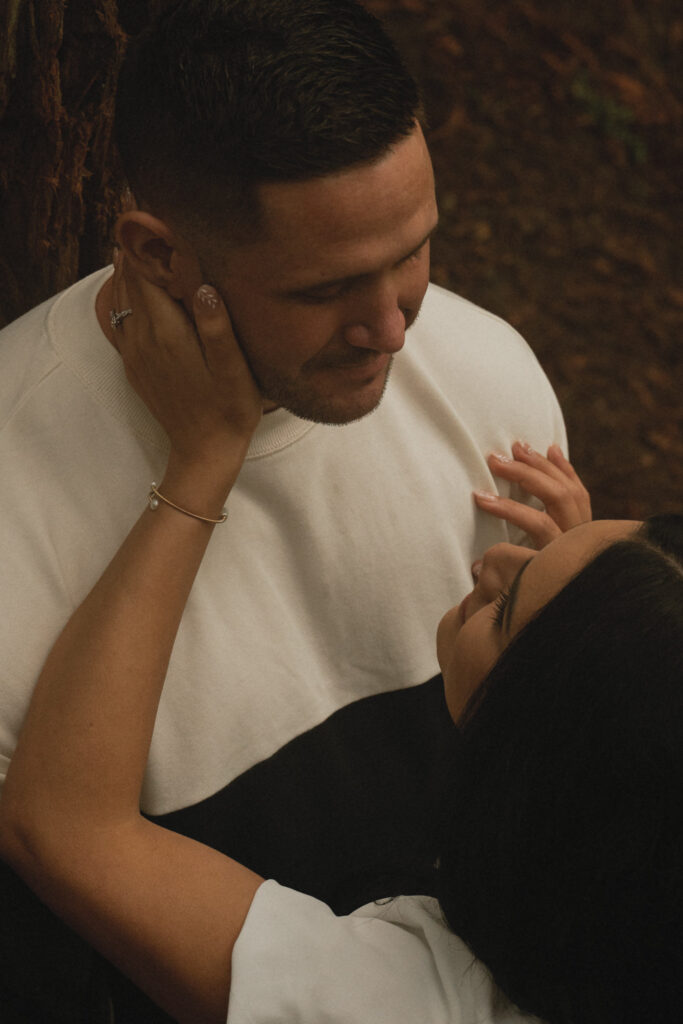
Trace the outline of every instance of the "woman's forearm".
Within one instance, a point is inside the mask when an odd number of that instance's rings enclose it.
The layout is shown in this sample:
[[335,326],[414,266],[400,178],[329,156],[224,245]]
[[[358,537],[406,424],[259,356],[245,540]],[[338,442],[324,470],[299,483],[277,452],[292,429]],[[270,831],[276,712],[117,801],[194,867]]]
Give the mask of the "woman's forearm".
[[[158,704],[180,619],[214,527],[160,502],[157,509],[146,509],[87,598],[72,616],[47,659],[36,688],[0,800],[0,853],[42,899],[176,1019],[197,1024],[225,1020],[232,949],[262,878],[217,851],[148,822],[139,812],[139,797]],[[160,492],[182,509],[217,519],[239,472],[262,413],[262,400],[232,330],[228,314],[216,291],[204,286],[193,295],[191,319],[180,304],[120,258],[111,285],[112,308],[134,310],[114,339],[130,382],[169,436],[171,454]]]
[[[212,531],[212,526],[161,504],[155,511],[146,509],[100,580],[69,621],[50,654],[39,679],[15,758],[9,772],[2,802],[2,829],[11,821],[31,842],[71,834],[82,822],[89,827],[138,814],[140,790],[160,694],[183,610]],[[199,467],[179,467],[171,463],[161,489],[184,507],[218,516],[232,481],[228,472],[205,476]]]
[[[175,1018],[195,1024],[226,1020],[232,949],[262,878],[215,851],[146,821],[139,813],[139,796],[158,704],[175,636],[190,591],[213,527],[161,504],[157,510],[145,510],[102,577],[65,627],[42,671],[0,801],[0,853],[40,897]],[[231,481],[205,484],[201,472],[170,466],[160,490],[181,506],[217,517]]]

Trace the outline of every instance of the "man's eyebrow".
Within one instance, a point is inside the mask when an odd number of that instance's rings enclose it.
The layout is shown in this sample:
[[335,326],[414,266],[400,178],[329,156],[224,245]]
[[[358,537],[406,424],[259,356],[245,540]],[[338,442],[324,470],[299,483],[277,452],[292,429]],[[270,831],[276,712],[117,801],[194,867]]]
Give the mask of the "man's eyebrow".
[[[338,278],[315,282],[309,285],[302,285],[292,289],[286,289],[281,294],[286,297],[295,297],[299,295],[337,286],[356,282],[372,276],[370,272],[365,274],[349,275]],[[407,260],[425,246],[438,229],[439,220],[435,224],[420,242],[409,252],[402,256],[396,261],[397,265]]]
[[409,258],[423,248],[436,232],[439,226],[440,221],[437,217],[437,220],[431,229],[419,243],[410,252],[406,254],[396,262],[399,263]]
[[522,565],[516,574],[509,589],[509,595],[506,604],[503,617],[503,627],[508,633],[510,630],[510,625],[512,616],[516,602],[520,580],[525,570],[533,559],[531,557]]

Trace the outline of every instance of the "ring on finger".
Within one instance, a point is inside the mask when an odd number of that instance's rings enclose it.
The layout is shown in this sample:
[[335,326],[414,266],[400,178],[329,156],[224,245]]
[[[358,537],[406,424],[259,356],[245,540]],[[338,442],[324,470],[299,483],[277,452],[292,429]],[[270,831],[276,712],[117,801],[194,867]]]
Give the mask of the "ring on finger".
[[110,323],[113,330],[119,329],[126,317],[132,315],[133,310],[129,308],[118,312],[114,310],[110,310]]

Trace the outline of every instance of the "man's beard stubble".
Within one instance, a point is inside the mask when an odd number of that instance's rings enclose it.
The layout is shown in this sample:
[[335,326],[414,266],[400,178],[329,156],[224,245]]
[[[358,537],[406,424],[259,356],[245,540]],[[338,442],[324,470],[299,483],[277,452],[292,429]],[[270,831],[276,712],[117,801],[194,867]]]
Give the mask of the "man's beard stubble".
[[[249,347],[231,319],[232,328],[235,338],[263,400],[288,411],[299,418],[320,424],[342,426],[365,417],[378,407],[386,391],[393,363],[393,355],[389,360],[380,394],[368,408],[364,406],[339,408],[332,398],[316,395],[315,390],[303,383],[289,382],[269,372],[268,367],[255,365]],[[217,290],[230,316],[230,305],[225,291],[210,274],[205,273],[205,268],[200,260],[200,269],[203,279]],[[373,359],[372,355],[358,360],[358,366]],[[333,367],[340,364],[329,360],[326,365]],[[325,368],[323,363],[315,369]]]

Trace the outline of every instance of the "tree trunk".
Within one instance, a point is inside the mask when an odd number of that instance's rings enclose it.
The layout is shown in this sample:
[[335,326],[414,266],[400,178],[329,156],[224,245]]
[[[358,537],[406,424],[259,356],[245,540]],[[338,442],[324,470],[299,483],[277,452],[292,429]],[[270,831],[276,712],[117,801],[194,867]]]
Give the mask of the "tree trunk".
[[110,141],[115,82],[126,38],[119,24],[116,0],[5,0],[0,9],[0,211],[0,326],[11,320],[107,260],[113,220],[121,190],[120,174],[112,158]]

